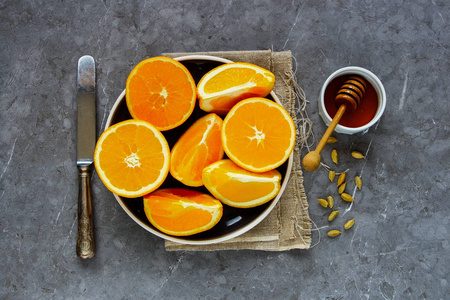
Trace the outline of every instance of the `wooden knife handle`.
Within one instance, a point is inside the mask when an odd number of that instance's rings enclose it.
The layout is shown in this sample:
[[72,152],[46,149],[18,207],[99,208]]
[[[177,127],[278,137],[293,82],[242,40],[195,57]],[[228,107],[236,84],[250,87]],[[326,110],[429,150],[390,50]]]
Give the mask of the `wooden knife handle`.
[[78,208],[78,232],[76,250],[77,256],[82,259],[91,259],[95,254],[95,245],[93,229],[93,216],[92,211],[91,190],[90,185],[91,165],[86,166],[78,166],[79,170],[79,185]]

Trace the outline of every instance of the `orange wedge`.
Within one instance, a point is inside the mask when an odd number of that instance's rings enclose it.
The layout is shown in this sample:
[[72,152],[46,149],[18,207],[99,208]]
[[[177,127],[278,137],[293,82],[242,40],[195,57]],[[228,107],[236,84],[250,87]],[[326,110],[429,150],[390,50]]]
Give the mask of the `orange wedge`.
[[167,176],[169,171],[170,149],[164,136],[154,126],[147,122],[138,120],[128,120],[115,124],[104,131],[97,142],[94,154],[94,161],[97,172],[101,180],[109,190],[118,195],[131,198],[142,196],[155,190],[163,183]]
[[203,168],[212,163],[219,160],[223,157],[224,153],[221,140],[221,131],[223,122],[220,117],[213,113],[205,116],[199,119],[192,125],[188,129],[179,139],[172,148],[171,155],[170,172],[173,177],[188,186],[198,187],[203,185],[202,178],[202,172]]
[[144,196],[144,210],[147,217],[151,224],[152,224],[161,231],[167,234],[177,236],[186,236],[202,232],[210,229],[216,225],[221,219],[223,212],[223,208],[221,202],[209,195],[201,192],[180,188],[171,188],[169,189],[161,189]]
[[194,110],[196,98],[196,88],[194,80],[188,69],[179,62],[173,59],[166,57],[152,57],[141,62],[132,70],[127,79],[126,86],[126,101],[129,112],[133,118],[148,121],[161,131],[165,131],[177,127],[187,120]]
[[197,88],[199,99],[199,104],[201,109],[208,112],[212,112],[223,115],[227,113],[233,106],[241,100],[252,97],[264,97],[268,95],[273,88],[275,81],[275,77],[273,73],[256,65],[248,63],[242,63],[238,62],[225,64],[215,68],[204,75],[198,83]]
[[295,126],[293,121],[288,112],[280,105],[273,101],[263,98],[252,98],[243,100],[234,106],[227,115],[224,120],[222,132],[222,141],[225,152],[231,160],[243,168],[255,172],[264,172],[276,168],[284,163],[290,155],[294,147],[296,134]]
[[250,172],[240,167],[228,159],[224,159],[210,165],[203,170],[203,181],[206,188],[210,191],[213,196],[229,206],[241,208],[247,208],[261,205],[271,200],[278,194],[280,190],[281,174],[276,169],[261,173]]

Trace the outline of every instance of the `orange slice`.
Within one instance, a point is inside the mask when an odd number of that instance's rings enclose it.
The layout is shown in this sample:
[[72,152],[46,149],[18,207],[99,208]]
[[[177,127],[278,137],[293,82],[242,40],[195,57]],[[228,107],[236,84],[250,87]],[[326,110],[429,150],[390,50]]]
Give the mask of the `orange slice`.
[[179,62],[173,59],[166,57],[153,57],[140,62],[131,72],[128,77],[126,84],[126,101],[129,112],[133,118],[148,121],[161,131],[165,131],[177,127],[187,120],[193,111],[195,106],[196,96],[196,88],[194,80],[188,69]]
[[224,153],[221,140],[221,131],[223,122],[221,118],[215,114],[209,114],[199,119],[181,136],[172,149],[171,155],[170,172],[173,177],[188,186],[198,187],[203,185],[202,178],[202,172],[203,168],[212,163],[219,160],[223,157]]
[[223,212],[223,208],[221,202],[209,195],[201,192],[182,188],[170,188],[168,189],[161,189],[144,196],[144,211],[150,223],[163,232],[170,235],[181,236],[186,236],[202,232],[210,229],[216,225],[221,219]]
[[208,112],[214,112],[218,114],[224,115],[237,103],[241,100],[252,97],[264,97],[268,95],[273,88],[275,81],[275,77],[273,73],[265,69],[250,63],[242,63],[228,63],[215,68],[204,75],[198,83],[197,88],[200,108]]
[[273,101],[263,98],[251,98],[242,101],[235,105],[224,119],[223,128],[221,133],[224,150],[230,159],[243,168],[255,172],[264,172],[276,168],[284,163],[290,155],[294,147],[296,132],[294,122],[286,110],[280,105]]
[[147,122],[138,120],[128,120],[115,124],[104,131],[97,142],[94,154],[94,161],[97,172],[101,180],[109,190],[118,195],[126,197],[139,197],[151,192],[158,188],[163,182],[167,176],[169,171],[170,150],[167,142],[164,136],[154,126]]
[[247,208],[261,205],[271,200],[279,193],[280,189],[281,176],[280,172],[275,169],[262,173],[257,173],[248,171],[240,167],[227,158],[207,166],[203,171],[203,181],[206,188],[210,191],[213,196],[229,206],[241,208]]

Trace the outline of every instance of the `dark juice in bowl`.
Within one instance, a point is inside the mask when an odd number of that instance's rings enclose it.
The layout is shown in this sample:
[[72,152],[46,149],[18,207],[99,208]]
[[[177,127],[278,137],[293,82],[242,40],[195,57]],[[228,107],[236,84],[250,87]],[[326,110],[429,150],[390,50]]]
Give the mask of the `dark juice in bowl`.
[[[340,125],[347,127],[355,128],[363,126],[369,123],[374,117],[378,108],[378,97],[377,93],[371,84],[366,79],[366,91],[363,99],[357,109],[353,112],[348,112],[346,111],[339,122]],[[330,82],[325,90],[324,99],[325,108],[329,116],[333,119],[339,107],[337,107],[334,100],[340,88],[348,78],[353,75],[349,74],[336,77]]]

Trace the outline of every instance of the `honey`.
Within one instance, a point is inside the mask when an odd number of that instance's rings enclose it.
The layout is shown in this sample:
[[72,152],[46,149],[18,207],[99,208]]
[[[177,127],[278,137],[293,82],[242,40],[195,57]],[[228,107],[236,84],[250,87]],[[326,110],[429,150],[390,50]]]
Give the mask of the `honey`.
[[[353,112],[348,112],[346,111],[339,122],[340,125],[347,127],[355,128],[363,126],[369,123],[374,117],[378,108],[378,95],[373,86],[366,80],[367,85],[365,95],[357,109]],[[347,74],[335,78],[330,82],[325,90],[324,99],[325,108],[329,116],[333,119],[339,107],[337,107],[334,100],[338,91],[343,84],[352,74]]]

